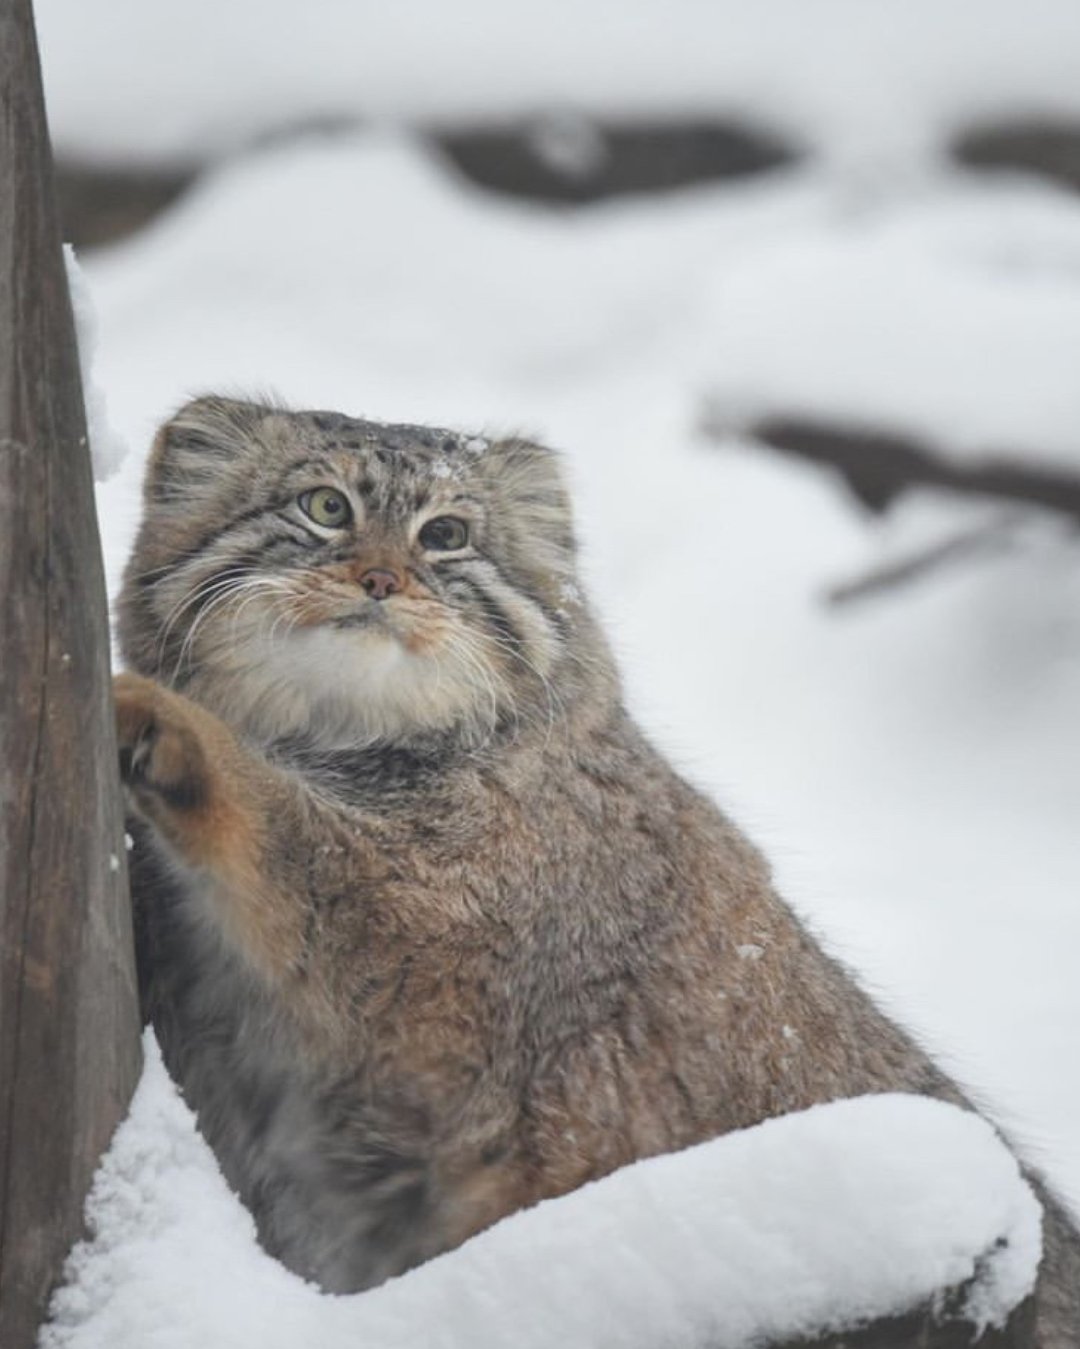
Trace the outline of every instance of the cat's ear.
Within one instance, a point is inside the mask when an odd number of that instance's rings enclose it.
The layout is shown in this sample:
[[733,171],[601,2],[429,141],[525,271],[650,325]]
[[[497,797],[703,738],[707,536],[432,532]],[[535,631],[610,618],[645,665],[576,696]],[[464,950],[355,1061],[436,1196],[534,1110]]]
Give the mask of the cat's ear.
[[215,396],[197,398],[184,405],[157,433],[148,463],[146,482],[148,495],[158,501],[166,501],[204,489],[231,470],[236,461],[256,445],[258,428],[270,410],[262,405]]
[[503,567],[528,588],[557,607],[568,583],[575,579],[576,553],[571,504],[557,453],[523,438],[495,442],[484,455],[484,470],[494,504],[488,520],[489,537]]
[[558,453],[544,446],[519,437],[493,442],[485,457],[485,470],[494,492],[511,514],[516,528],[540,538],[545,538],[570,552],[574,549],[572,508]]

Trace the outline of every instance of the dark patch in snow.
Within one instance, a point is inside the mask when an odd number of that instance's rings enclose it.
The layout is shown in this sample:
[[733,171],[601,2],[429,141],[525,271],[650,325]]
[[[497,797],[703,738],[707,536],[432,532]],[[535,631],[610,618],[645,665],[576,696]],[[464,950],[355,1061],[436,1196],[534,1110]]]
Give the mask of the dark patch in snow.
[[435,141],[463,175],[483,187],[536,201],[581,205],[631,194],[664,192],[695,185],[744,177],[789,166],[802,156],[796,147],[773,132],[748,123],[719,120],[601,122],[564,116],[448,130],[436,134]]
[[967,167],[992,171],[1017,171],[1037,174],[1075,191],[1080,191],[1080,121],[1041,119],[1003,121],[972,127],[957,136],[950,147],[953,158]]

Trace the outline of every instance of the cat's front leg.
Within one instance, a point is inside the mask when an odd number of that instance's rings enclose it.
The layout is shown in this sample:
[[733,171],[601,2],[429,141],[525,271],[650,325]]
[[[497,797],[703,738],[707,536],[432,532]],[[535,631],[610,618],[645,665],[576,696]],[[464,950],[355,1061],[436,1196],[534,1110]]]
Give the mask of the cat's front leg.
[[233,869],[252,849],[258,829],[257,814],[244,808],[248,785],[236,779],[236,740],[222,722],[187,699],[153,681],[134,674],[121,674],[113,680],[121,776],[136,810],[153,824],[179,859],[191,865]]
[[149,679],[128,673],[115,677],[114,692],[121,775],[134,810],[150,824],[164,853],[198,880],[197,891],[226,936],[263,975],[278,982],[305,959],[306,897],[284,883],[273,862],[272,831],[286,829],[298,807],[295,790],[270,766],[243,747],[223,721],[190,700]]

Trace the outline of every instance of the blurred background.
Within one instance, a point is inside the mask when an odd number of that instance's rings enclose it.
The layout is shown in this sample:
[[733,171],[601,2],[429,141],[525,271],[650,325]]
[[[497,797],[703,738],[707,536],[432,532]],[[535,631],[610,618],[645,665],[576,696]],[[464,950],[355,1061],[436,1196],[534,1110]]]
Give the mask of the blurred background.
[[728,807],[771,854],[783,893],[887,1006],[913,1028],[1080,1206],[1080,40],[1076,0],[496,0],[310,0],[300,7],[275,0],[37,0],[38,26],[67,236],[76,243],[93,315],[92,410],[102,472],[99,507],[110,587],[115,592],[137,516],[141,465],[155,425],[186,397],[207,390],[260,394],[367,416],[536,434],[563,450],[577,496],[586,578],[622,659],[631,706],[684,772]]

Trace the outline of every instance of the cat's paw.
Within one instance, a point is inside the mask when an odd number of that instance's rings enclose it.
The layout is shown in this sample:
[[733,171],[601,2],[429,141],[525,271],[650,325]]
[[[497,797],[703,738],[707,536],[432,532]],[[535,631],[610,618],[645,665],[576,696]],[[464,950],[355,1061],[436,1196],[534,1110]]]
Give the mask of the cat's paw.
[[173,810],[190,811],[204,803],[208,785],[206,756],[195,721],[188,711],[190,703],[153,681],[134,674],[125,673],[114,677],[114,698],[121,779],[137,801],[145,804],[151,797]]
[[258,792],[259,774],[251,772],[233,735],[219,719],[198,704],[152,680],[132,674],[122,674],[113,679],[120,772],[132,808],[154,826],[158,836],[177,860],[196,867],[209,867],[221,877],[252,885],[263,824],[264,804]]

